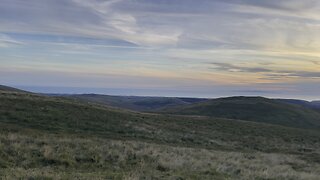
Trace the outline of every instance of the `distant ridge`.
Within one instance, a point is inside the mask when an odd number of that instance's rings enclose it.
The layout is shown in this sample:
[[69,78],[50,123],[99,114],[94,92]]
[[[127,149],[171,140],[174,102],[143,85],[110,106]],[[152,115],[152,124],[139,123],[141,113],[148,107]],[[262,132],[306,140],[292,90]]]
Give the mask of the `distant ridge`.
[[238,97],[231,97],[214,99],[189,105],[173,108],[169,108],[164,111],[164,113],[168,113],[184,115],[195,115],[216,117],[223,118],[235,119],[274,124],[293,127],[302,128],[320,128],[320,113],[310,108],[300,105],[306,102],[302,101],[293,101],[297,103],[295,104],[287,102],[283,102],[279,100],[270,99],[262,97],[244,97],[240,96]]
[[104,105],[127,109],[137,111],[158,111],[165,108],[169,108],[174,107],[187,105],[195,103],[202,102],[207,100],[209,99],[197,98],[190,98],[168,97],[155,97],[133,96],[115,96],[95,94],[80,94],[78,95],[62,95],[62,96],[71,98],[83,101],[98,103]]
[[[168,97],[153,97],[131,96],[115,96],[92,94],[68,95],[59,95],[55,94],[50,96],[68,98],[77,101],[104,105],[106,106],[143,112],[149,112],[165,114],[187,115],[198,116],[206,116],[218,118],[223,118],[241,120],[280,125],[289,127],[315,129],[320,128],[320,113],[319,109],[320,105],[319,101],[310,102],[301,100],[289,99],[270,99],[262,97],[247,97],[241,96],[213,99],[190,98]],[[0,85],[0,91],[10,92],[29,93],[27,92],[16,88]]]

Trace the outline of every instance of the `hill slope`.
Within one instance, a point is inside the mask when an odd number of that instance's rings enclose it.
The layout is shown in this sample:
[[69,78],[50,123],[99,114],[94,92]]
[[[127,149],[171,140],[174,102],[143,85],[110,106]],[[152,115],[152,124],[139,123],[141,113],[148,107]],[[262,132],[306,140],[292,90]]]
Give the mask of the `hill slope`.
[[110,106],[138,111],[144,111],[142,112],[151,111],[155,111],[166,108],[192,104],[194,103],[204,101],[208,99],[194,98],[189,98],[167,97],[150,97],[128,96],[112,96],[108,95],[90,94],[80,94],[78,95],[64,95],[64,97],[69,97],[74,99],[81,100],[87,102],[99,103],[100,104]]
[[298,105],[291,104],[282,102],[275,100],[259,97],[230,97],[228,98],[221,98],[198,103],[191,105],[183,106],[178,108],[174,108],[168,109],[164,112],[168,113],[186,115],[196,115],[217,117],[224,118],[237,119],[281,125],[286,126],[302,128],[320,128],[320,113],[308,108]]
[[319,111],[320,111],[320,101],[312,101],[311,103],[313,108],[314,108]]
[[302,100],[290,99],[275,99],[281,102],[283,102],[291,104],[303,106],[307,108],[315,109],[316,110],[320,110],[320,101],[310,101],[312,102]]
[[311,102],[299,100],[283,99],[269,99],[257,97],[237,97],[214,99],[183,98],[173,97],[174,98],[166,97],[148,97],[126,96],[115,96],[91,94],[83,94],[79,95],[65,95],[63,96],[86,102],[99,103],[97,104],[143,112],[160,112],[185,115],[200,115],[233,119],[237,119],[276,124],[292,127],[307,128],[316,128],[320,127],[320,115],[315,102]]
[[0,91],[15,92],[27,92],[25,91],[11,87],[2,85],[0,85]]
[[50,97],[26,93],[0,91],[0,179],[279,179],[283,178],[288,179],[315,179],[319,176],[320,160],[320,135],[318,131],[298,129],[260,123],[205,117],[195,117],[138,113],[115,109],[90,103],[85,103],[64,98]]
[[[25,129],[33,129],[42,131],[55,133],[82,134],[120,139],[125,138],[163,143],[201,146],[209,148],[215,148],[232,149],[236,148],[245,149],[258,146],[265,151],[273,147],[269,145],[265,146],[263,142],[267,143],[270,140],[274,141],[275,136],[280,141],[287,137],[313,134],[315,131],[305,131],[301,129],[287,128],[283,127],[236,120],[228,120],[216,118],[204,117],[196,117],[169,115],[152,114],[133,112],[96,105],[83,103],[64,98],[49,97],[25,93],[14,93],[0,92],[0,119],[1,127],[13,127]],[[225,138],[230,142],[236,142],[237,146],[229,145],[224,144]],[[244,139],[240,136],[252,137]],[[309,138],[307,142],[314,138]],[[211,139],[215,139],[214,144]],[[262,142],[260,138],[264,139]]]

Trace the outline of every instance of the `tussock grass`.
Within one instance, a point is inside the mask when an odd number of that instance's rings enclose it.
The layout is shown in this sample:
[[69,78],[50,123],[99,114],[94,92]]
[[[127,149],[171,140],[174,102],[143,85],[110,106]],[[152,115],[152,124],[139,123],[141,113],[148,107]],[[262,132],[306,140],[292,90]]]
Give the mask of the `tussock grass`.
[[135,141],[115,140],[111,140],[99,138],[93,138],[73,137],[57,135],[40,134],[28,135],[20,133],[11,132],[0,134],[0,157],[1,169],[0,178],[5,179],[79,179],[172,179],[316,179],[320,176],[320,164],[315,162],[309,162],[303,159],[298,155],[275,153],[269,153],[255,152],[251,153],[239,152],[232,152],[194,148],[180,147]]

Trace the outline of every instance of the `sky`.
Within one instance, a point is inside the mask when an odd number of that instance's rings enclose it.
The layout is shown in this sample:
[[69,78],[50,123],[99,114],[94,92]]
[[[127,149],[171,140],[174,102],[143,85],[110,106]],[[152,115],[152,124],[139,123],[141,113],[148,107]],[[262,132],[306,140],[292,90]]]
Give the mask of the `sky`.
[[0,84],[8,85],[38,92],[51,93],[96,93],[122,95],[210,97],[233,96],[240,95],[306,99],[311,100],[320,99],[320,0],[314,0],[160,0],[16,0],[0,0]]

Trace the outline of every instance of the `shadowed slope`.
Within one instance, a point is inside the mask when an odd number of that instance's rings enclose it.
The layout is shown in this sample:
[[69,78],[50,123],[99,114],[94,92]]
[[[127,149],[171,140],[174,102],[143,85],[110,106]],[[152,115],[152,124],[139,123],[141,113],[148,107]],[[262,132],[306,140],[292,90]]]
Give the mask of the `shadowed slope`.
[[26,91],[25,91],[15,88],[7,86],[1,85],[0,86],[0,91],[16,92],[28,92]]
[[181,107],[168,109],[164,112],[173,114],[192,115],[210,116],[215,117],[225,118],[246,120],[250,121],[267,123],[293,127],[304,128],[320,128],[320,113],[308,108],[298,105],[281,102],[279,100],[275,100],[259,97],[230,97],[228,98],[221,98],[198,103]]
[[90,94],[80,94],[78,95],[64,95],[62,96],[67,97],[87,102],[91,102],[98,103],[104,105],[110,106],[138,111],[155,111],[166,108],[176,107],[184,105],[187,105],[207,100],[208,99],[194,98],[189,98],[167,97],[154,97],[132,96],[112,96],[108,95]]
[[289,103],[290,104],[299,105],[304,107],[309,108],[316,110],[318,110],[319,112],[320,108],[320,101],[308,101],[293,99],[275,99],[281,102]]

